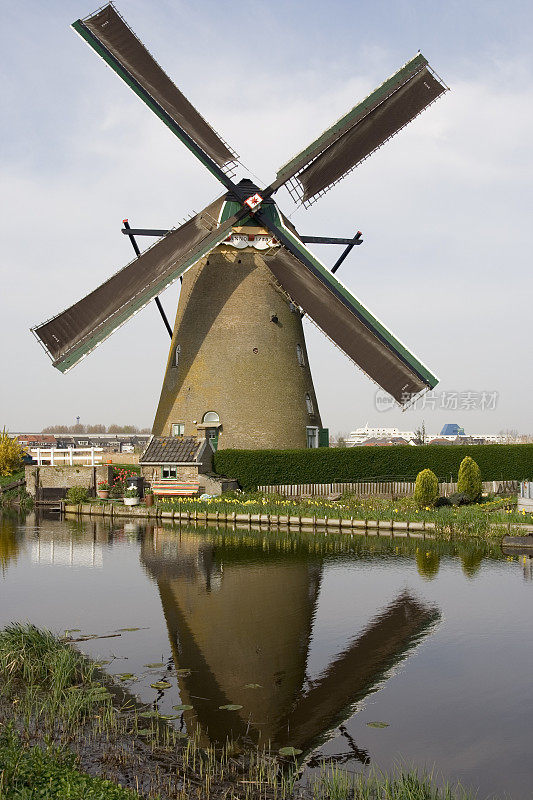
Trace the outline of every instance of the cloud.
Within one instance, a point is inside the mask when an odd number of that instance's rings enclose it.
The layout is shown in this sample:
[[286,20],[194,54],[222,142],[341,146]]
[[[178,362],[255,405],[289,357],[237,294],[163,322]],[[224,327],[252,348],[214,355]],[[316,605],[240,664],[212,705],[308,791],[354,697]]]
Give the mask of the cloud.
[[[528,248],[533,112],[531,80],[512,80],[512,74],[529,75],[527,63],[517,58],[516,64],[494,62],[475,78],[464,60],[458,73],[447,77],[453,89],[308,211],[295,209],[285,191],[277,199],[302,233],[344,235],[363,229],[365,242],[343,265],[338,276],[441,377],[443,388],[499,390],[502,402],[492,416],[471,414],[466,428],[497,430],[506,426],[528,430],[531,377],[523,368],[523,342],[529,341]],[[88,421],[120,419],[149,425],[156,406],[169,343],[154,306],[145,309],[66,376],[55,372],[27,329],[76,301],[132,258],[129,242],[119,233],[122,217],[129,216],[132,224],[167,228],[222,193],[218,184],[158,120],[74,37],[67,56],[49,50],[38,83],[41,136],[29,123],[33,115],[25,103],[12,114],[1,178],[5,196],[2,279],[9,289],[2,304],[0,336],[10,341],[6,368],[17,391],[1,398],[1,417],[10,427],[39,427],[81,415]],[[162,49],[159,59],[205,115],[242,156],[244,164],[268,182],[278,168],[396,68],[385,47],[369,45],[360,61],[367,68],[349,72],[344,57],[287,70],[288,53],[253,63],[247,75],[234,68],[234,49],[220,49],[203,58],[217,37],[208,29],[203,52],[186,43],[184,31],[178,32],[184,51],[170,45],[172,37],[150,22],[142,36]],[[345,431],[375,417],[373,384],[313,328],[308,330],[310,358],[324,423]],[[36,65],[30,59],[17,77],[26,92],[31,88]],[[162,297],[170,317],[175,312],[176,286]],[[331,265],[337,256],[337,249],[315,248],[318,256]],[[53,79],[61,69],[70,71],[57,96]],[[141,5],[131,4],[140,22],[131,21],[141,31],[145,17]],[[399,412],[390,412],[390,424],[406,424]],[[245,41],[241,58],[251,57],[254,48]]]

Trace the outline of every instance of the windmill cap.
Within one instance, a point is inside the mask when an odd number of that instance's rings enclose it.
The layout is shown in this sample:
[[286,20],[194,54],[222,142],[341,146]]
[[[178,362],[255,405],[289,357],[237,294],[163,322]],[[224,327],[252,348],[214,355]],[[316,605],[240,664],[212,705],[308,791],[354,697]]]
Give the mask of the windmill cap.
[[[262,191],[252,180],[245,178],[238,182],[237,186],[245,191],[247,197],[253,196],[254,194],[258,193],[262,196]],[[225,199],[241,202],[230,190],[227,194]],[[263,204],[273,204],[274,200],[270,197],[268,197],[263,200]]]

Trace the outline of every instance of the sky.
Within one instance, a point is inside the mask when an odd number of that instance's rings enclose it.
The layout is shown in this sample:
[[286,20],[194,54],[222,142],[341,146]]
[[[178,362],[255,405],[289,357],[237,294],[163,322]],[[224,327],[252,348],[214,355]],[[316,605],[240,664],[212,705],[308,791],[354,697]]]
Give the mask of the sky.
[[[308,352],[323,423],[335,434],[366,424],[413,430],[424,421],[427,431],[438,432],[445,422],[459,422],[467,433],[533,432],[530,410],[533,382],[531,359],[531,244],[533,105],[532,4],[524,1],[429,0],[293,2],[255,0],[244,5],[218,0],[119,0],[116,7],[178,86],[237,153],[245,167],[237,174],[267,185],[280,167],[420,50],[451,90],[308,210],[296,207],[285,189],[275,199],[302,234],[346,237],[361,229],[365,243],[352,251],[337,275],[441,380],[431,396],[404,412],[384,400],[383,393],[307,320],[305,323]],[[30,0],[4,5],[0,33],[0,76],[2,97],[0,165],[1,196],[0,319],[1,363],[0,428],[37,431],[50,424],[94,423],[152,425],[168,353],[169,338],[153,302],[66,375],[57,372],[29,329],[71,305],[132,259],[131,244],[119,231],[124,217],[135,227],[173,227],[220,195],[220,184],[69,27],[96,9],[83,0]],[[168,316],[174,318],[179,288],[172,286],[160,297]],[[330,267],[339,255],[336,247],[314,246],[314,252]]]

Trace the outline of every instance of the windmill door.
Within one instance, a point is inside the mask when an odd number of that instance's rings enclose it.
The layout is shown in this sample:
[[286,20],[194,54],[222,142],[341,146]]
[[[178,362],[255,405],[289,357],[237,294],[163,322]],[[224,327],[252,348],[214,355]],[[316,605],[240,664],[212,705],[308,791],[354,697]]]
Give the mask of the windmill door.
[[218,447],[218,443],[219,433],[218,428],[213,427],[206,430],[208,440],[214,452],[216,452]]

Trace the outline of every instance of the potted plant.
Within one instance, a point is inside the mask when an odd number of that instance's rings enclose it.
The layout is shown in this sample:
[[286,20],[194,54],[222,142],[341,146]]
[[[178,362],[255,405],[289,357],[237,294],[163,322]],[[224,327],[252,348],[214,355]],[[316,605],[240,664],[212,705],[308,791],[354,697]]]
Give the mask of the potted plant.
[[127,506],[135,506],[139,504],[139,500],[138,493],[136,488],[132,487],[125,490],[124,493],[124,504]]
[[105,481],[99,481],[98,483],[97,496],[102,499],[108,499],[109,495],[110,487],[109,483]]
[[154,502],[154,497],[153,492],[151,488],[147,488],[145,491],[144,501],[145,499],[145,505],[149,507],[153,506]]

